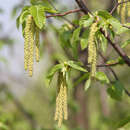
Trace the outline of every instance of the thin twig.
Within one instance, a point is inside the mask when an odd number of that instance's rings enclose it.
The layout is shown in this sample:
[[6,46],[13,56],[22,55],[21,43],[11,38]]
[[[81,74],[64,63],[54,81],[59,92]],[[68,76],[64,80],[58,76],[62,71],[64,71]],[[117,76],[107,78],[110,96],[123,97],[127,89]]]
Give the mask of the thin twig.
[[46,18],[55,17],[59,16],[63,16],[74,13],[79,12],[82,10],[80,9],[73,9],[75,10],[70,10],[61,14],[60,13],[56,14],[54,14],[46,16]]

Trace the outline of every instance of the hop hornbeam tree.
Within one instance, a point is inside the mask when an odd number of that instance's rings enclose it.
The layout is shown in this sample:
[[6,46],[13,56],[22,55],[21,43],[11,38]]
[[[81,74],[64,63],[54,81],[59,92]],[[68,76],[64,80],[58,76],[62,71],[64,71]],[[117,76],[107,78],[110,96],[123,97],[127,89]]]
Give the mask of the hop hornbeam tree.
[[[40,34],[50,24],[46,25],[48,19],[52,17],[56,19],[59,18],[63,18],[66,22],[62,27],[57,30],[59,37],[60,44],[66,54],[68,60],[56,60],[57,64],[52,67],[49,71],[47,75],[47,80],[49,85],[53,79],[53,77],[57,72],[57,88],[56,107],[54,119],[58,121],[58,126],[61,127],[63,120],[67,120],[69,115],[68,112],[68,104],[67,102],[68,98],[69,84],[70,80],[72,80],[73,87],[77,87],[82,83],[84,87],[84,91],[87,91],[93,82],[97,81],[108,86],[107,91],[111,98],[115,99],[120,101],[124,91],[129,97],[130,94],[126,88],[122,84],[112,67],[125,64],[130,68],[130,59],[123,49],[130,43],[129,39],[122,44],[116,43],[115,38],[128,32],[129,34],[130,24],[126,21],[127,17],[130,17],[130,7],[129,9],[130,1],[128,0],[112,0],[115,2],[113,7],[110,11],[104,10],[98,10],[94,12],[90,11],[86,5],[83,0],[74,0],[77,4],[78,8],[70,10],[66,12],[60,13],[52,4],[49,0],[49,4],[45,4],[44,0],[31,0],[29,6],[24,6],[20,15],[17,19],[17,27],[19,28],[20,25],[22,25],[22,32],[24,39],[24,67],[27,72],[28,69],[29,76],[33,76],[33,67],[34,57],[38,63],[40,59]],[[109,60],[105,55],[106,52],[109,51],[109,46],[111,46],[118,55],[114,60]],[[80,14],[76,20],[72,22],[65,18],[64,16],[68,15],[74,13]],[[77,74],[76,81],[73,79],[71,79],[71,72],[73,71],[78,71],[79,74]],[[110,72],[114,77],[115,79],[111,78],[106,71]],[[105,71],[102,72],[100,68],[104,68]],[[118,16],[113,15],[115,12]]]

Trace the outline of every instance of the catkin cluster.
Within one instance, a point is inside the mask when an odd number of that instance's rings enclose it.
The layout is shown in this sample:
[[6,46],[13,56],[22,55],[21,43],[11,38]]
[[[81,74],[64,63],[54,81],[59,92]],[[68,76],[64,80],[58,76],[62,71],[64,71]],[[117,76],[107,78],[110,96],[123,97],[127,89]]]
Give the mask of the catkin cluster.
[[96,63],[97,55],[95,41],[94,43],[95,38],[95,34],[98,28],[97,29],[97,24],[99,23],[95,22],[94,22],[91,27],[90,29],[90,33],[88,41],[88,63],[92,64],[91,65],[91,76],[94,77],[96,72]]
[[67,100],[67,87],[65,82],[63,81],[65,80],[62,80],[59,87],[59,91],[56,99],[56,105],[55,118],[54,116],[55,120],[58,120],[58,127],[61,127],[63,120],[63,119],[66,120],[68,119],[68,115]]
[[127,10],[127,14],[129,18],[130,16],[130,2],[126,2],[124,1],[126,0],[118,0],[118,3],[124,2],[125,3],[123,3],[118,5],[117,9],[117,13],[120,14],[121,19],[121,23],[124,24],[126,19],[126,8]]
[[32,76],[33,74],[33,70],[34,54],[34,46],[35,48],[36,61],[39,61],[39,30],[37,29],[35,29],[35,25],[33,19],[34,18],[30,15],[31,16],[28,16],[26,23],[26,24],[24,32],[24,66],[25,70],[28,70],[29,74],[29,76]]

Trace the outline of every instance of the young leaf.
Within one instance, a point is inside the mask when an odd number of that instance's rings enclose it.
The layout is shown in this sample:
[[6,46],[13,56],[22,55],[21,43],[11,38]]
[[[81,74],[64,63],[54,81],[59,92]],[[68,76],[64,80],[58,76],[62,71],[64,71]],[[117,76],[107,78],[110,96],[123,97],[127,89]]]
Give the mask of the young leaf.
[[130,44],[130,39],[126,41],[122,44],[121,48],[123,48]]
[[81,28],[80,27],[76,29],[75,29],[72,36],[71,42],[72,46],[75,46],[75,41],[76,43],[79,39],[80,32]]
[[21,16],[20,14],[19,23],[22,24],[23,24],[23,22],[27,19],[25,18],[29,15],[29,11],[28,10],[24,10],[26,11],[22,12]]
[[123,119],[116,124],[116,128],[120,128],[124,126],[128,123],[130,123],[130,116],[126,117],[125,119]]
[[97,15],[100,17],[101,17],[106,20],[112,18],[112,16],[108,11],[102,10],[103,11],[98,11]]
[[63,64],[60,64],[56,65],[50,69],[50,71],[48,73],[47,78],[49,83],[50,83],[55,73],[59,70],[63,68]]
[[88,40],[83,38],[81,38],[80,41],[81,48],[83,51],[86,47],[87,49],[88,44]]
[[116,81],[112,83],[112,86],[107,89],[108,94],[112,97],[110,98],[112,98],[119,101],[122,99],[123,91],[124,87],[120,81]]
[[91,78],[90,78],[86,81],[85,86],[85,91],[87,91],[91,84]]
[[87,72],[87,70],[80,66],[77,62],[73,61],[68,61],[67,64],[74,69],[85,72]]
[[108,85],[109,81],[109,80],[104,72],[96,72],[95,78],[98,80],[102,83],[107,83]]
[[94,19],[94,17],[92,17],[88,18],[87,20],[84,20],[83,24],[82,22],[83,27],[88,27],[89,26],[93,23]]
[[31,15],[33,16],[35,23],[39,29],[43,29],[44,25],[45,27],[46,20],[45,11],[43,6],[39,5],[35,6],[32,6],[30,9]]
[[82,26],[83,26],[85,21],[86,21],[90,18],[89,15],[86,15],[82,16],[79,22],[79,25]]
[[112,17],[113,18],[108,19],[107,22],[108,22],[112,25],[115,30],[116,28],[116,34],[120,34],[125,32],[129,30],[129,29],[122,26],[118,20]]
[[44,7],[45,12],[52,13],[57,13],[59,12],[53,9],[48,7]]

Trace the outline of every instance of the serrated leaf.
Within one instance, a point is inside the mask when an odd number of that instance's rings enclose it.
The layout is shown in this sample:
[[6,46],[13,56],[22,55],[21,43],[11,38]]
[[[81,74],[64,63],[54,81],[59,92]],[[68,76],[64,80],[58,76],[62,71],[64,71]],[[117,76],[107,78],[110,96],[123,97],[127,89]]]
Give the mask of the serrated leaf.
[[87,49],[88,44],[88,40],[83,38],[81,38],[80,41],[81,48],[83,51],[86,47]]
[[123,48],[130,44],[130,39],[128,40],[123,43],[122,44],[121,48]]
[[85,91],[87,91],[91,84],[91,78],[90,78],[86,81],[85,86]]
[[47,77],[49,83],[50,83],[55,73],[59,70],[63,68],[63,64],[60,64],[56,65],[49,70]]
[[68,61],[67,64],[74,69],[85,72],[87,72],[87,70],[80,66],[77,62],[73,61]]
[[81,17],[79,23],[80,26],[83,26],[85,21],[89,19],[90,18],[89,15],[85,15]]
[[97,15],[100,17],[101,17],[106,20],[107,19],[113,18],[112,17],[112,16],[109,12],[105,10],[100,10],[102,11],[98,11]]
[[43,29],[44,25],[45,27],[46,20],[45,11],[43,6],[39,5],[35,6],[33,6],[30,8],[30,12],[34,19],[35,23],[39,29]]
[[83,26],[83,27],[87,27],[91,25],[93,23],[94,19],[94,17],[91,17],[86,20],[84,20],[83,24],[82,22]]
[[130,116],[129,116],[125,118],[120,121],[116,124],[116,128],[120,128],[124,126],[129,123],[130,123]]
[[107,91],[111,98],[112,98],[119,101],[122,99],[123,91],[124,87],[120,81],[116,81],[112,83],[112,86],[107,89]]
[[109,83],[109,79],[108,78],[104,72],[96,72],[95,78],[101,82],[102,83],[107,83],[108,84]]

